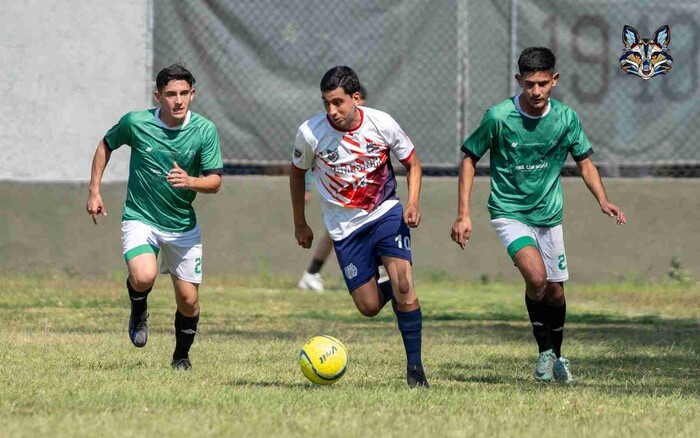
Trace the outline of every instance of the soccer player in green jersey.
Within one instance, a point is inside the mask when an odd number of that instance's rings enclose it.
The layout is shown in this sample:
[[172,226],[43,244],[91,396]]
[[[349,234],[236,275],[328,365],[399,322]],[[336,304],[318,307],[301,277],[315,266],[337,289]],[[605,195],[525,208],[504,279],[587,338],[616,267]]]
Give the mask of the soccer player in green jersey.
[[598,202],[602,213],[616,219],[618,226],[627,222],[624,213],[608,199],[598,171],[590,158],[593,152],[576,113],[569,107],[549,97],[559,78],[555,70],[556,59],[551,50],[542,46],[524,49],[518,60],[519,73],[514,77],[522,89],[521,93],[498,104],[488,110],[476,130],[467,138],[462,147],[465,156],[460,168],[458,214],[451,230],[451,237],[463,250],[472,233],[469,209],[470,195],[477,161],[490,149],[491,191],[488,204],[492,224],[512,260],[523,276],[526,287],[525,301],[539,351],[534,378],[539,381],[557,380],[569,383],[573,382],[568,360],[561,355],[566,308],[564,285],[569,276],[563,238],[563,196],[560,175],[568,154],[572,155],[586,185]]
[[199,319],[198,287],[202,279],[202,249],[201,236],[192,203],[197,193],[217,193],[221,187],[223,167],[217,130],[211,121],[188,109],[195,96],[194,76],[181,65],[175,64],[164,69],[157,74],[154,96],[161,106],[148,110],[127,113],[110,129],[99,143],[93,160],[89,193],[86,208],[96,225],[99,215],[107,215],[100,193],[101,179],[112,152],[124,144],[131,147],[128,185],[122,218],[122,249],[128,269],[127,288],[131,303],[131,312],[128,329],[131,342],[137,347],[144,347],[147,341],[147,297],[155,281],[158,270],[157,257],[160,253],[160,272],[170,274],[174,288],[177,308],[175,319],[176,344],[172,362],[173,369],[191,369],[189,350],[194,340]]

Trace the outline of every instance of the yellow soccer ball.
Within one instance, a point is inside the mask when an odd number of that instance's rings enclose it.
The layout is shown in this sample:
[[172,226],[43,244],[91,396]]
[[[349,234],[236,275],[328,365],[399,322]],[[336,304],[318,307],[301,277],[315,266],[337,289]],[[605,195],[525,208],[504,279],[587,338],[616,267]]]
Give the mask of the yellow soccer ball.
[[313,383],[325,385],[332,384],[340,380],[347,370],[348,360],[348,355],[347,350],[341,341],[334,337],[325,335],[320,335],[312,338],[304,345],[300,352],[299,359],[299,364],[304,375]]

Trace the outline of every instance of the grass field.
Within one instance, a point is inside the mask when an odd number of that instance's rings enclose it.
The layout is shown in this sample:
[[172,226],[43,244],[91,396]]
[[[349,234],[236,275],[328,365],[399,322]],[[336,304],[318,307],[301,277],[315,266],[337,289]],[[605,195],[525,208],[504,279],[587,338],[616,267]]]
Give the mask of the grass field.
[[[150,337],[145,349],[132,348],[127,336],[128,302],[121,277],[91,279],[67,276],[17,276],[0,274],[0,436],[281,436],[350,437],[583,436],[637,437],[642,436],[695,436],[700,427],[700,286],[675,283],[646,285],[622,284],[591,286],[568,285],[568,317],[564,353],[570,358],[577,385],[537,384],[531,379],[536,353],[527,318],[520,285],[470,284],[423,280],[417,284],[424,311],[424,362],[432,389],[409,391],[405,383],[405,356],[392,311],[386,309],[374,320],[359,316],[346,292],[340,290],[319,294],[294,290],[293,279],[208,277],[201,290],[202,321],[191,355],[194,370],[174,373],[168,365],[174,343],[172,328],[174,305],[169,281],[161,276],[150,299]],[[297,365],[298,349],[312,334],[327,333],[344,340],[350,354],[350,369],[338,384],[320,388],[305,380]]]

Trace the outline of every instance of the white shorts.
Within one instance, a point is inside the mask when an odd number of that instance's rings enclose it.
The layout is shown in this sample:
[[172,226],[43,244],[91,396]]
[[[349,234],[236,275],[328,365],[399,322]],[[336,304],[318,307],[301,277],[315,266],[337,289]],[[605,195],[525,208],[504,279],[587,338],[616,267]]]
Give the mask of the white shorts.
[[200,228],[197,224],[194,229],[184,232],[173,232],[161,231],[151,226],[138,221],[131,220],[122,222],[122,249],[126,262],[141,254],[148,253],[156,255],[160,254],[160,272],[164,274],[169,273],[184,281],[197,284],[202,282],[202,248]]
[[547,273],[547,281],[552,282],[562,282],[568,280],[569,276],[563,237],[563,229],[561,224],[553,227],[532,227],[512,219],[501,218],[490,221],[512,260],[519,249],[528,246],[535,246],[541,254]]

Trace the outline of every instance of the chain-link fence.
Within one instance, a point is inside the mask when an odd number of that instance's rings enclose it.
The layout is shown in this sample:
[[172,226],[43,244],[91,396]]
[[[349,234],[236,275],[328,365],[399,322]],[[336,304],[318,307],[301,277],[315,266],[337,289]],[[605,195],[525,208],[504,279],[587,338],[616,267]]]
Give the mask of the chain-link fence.
[[[186,1],[152,0],[154,23],[154,74],[162,67],[179,61],[190,67],[197,78],[198,96],[195,109],[215,121],[219,129],[225,161],[232,168],[260,171],[288,164],[297,126],[309,117],[323,111],[318,85],[324,72],[336,64],[353,66],[368,91],[368,105],[391,113],[414,140],[425,167],[435,173],[453,173],[461,156],[458,145],[478,124],[485,110],[517,92],[515,60],[524,46],[545,45],[555,49],[561,78],[553,96],[577,110],[597,154],[594,159],[607,175],[696,175],[700,164],[700,151],[692,140],[700,134],[700,108],[697,97],[700,6],[691,2],[669,0],[662,5],[649,1],[557,0],[505,0],[489,2],[474,0],[425,1],[421,0],[330,0],[320,1],[290,0]],[[673,68],[669,74],[646,81],[626,74],[619,68],[624,23],[634,26],[648,39],[658,26],[671,25]],[[479,166],[489,165],[486,158]]]

